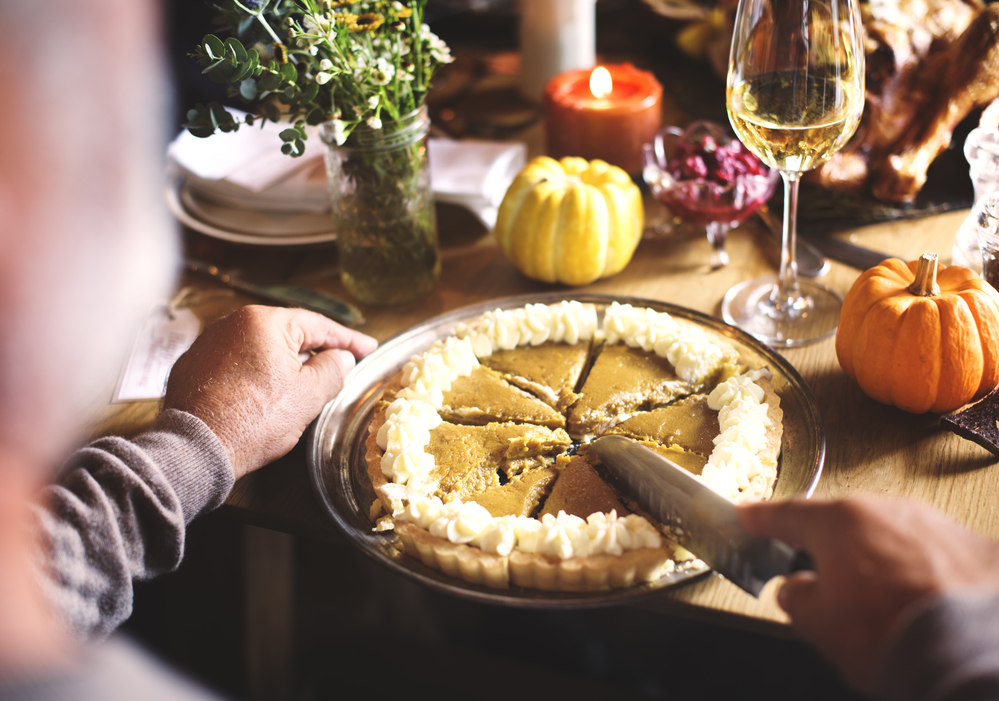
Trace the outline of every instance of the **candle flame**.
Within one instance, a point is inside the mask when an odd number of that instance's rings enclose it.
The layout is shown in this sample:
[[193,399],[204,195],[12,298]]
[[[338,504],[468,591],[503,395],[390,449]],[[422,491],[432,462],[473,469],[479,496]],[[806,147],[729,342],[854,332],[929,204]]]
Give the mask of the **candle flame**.
[[613,89],[613,83],[612,78],[608,70],[602,66],[598,66],[592,71],[589,83],[590,91],[594,97],[600,99],[605,98],[611,94]]

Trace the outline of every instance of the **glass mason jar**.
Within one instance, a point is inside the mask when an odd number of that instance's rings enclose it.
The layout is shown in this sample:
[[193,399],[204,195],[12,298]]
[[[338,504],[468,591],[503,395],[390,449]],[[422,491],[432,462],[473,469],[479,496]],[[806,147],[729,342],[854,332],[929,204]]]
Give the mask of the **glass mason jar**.
[[362,124],[356,127],[343,145],[337,145],[331,123],[323,126],[323,140],[326,144],[326,170],[342,281],[350,293],[363,303],[375,306],[388,306],[416,300],[432,291],[440,274],[441,262],[427,156],[426,139],[430,124],[426,105],[394,122],[386,121],[378,131]]

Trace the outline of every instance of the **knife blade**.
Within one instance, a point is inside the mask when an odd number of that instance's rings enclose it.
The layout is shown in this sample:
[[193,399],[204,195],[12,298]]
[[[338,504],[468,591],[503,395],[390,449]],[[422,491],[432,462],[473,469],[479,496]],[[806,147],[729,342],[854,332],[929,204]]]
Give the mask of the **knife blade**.
[[815,569],[810,557],[806,552],[775,539],[753,536],[738,521],[735,504],[712,490],[688,472],[663,456],[631,439],[620,436],[603,436],[589,444],[589,448],[618,479],[640,506],[670,529],[680,543],[722,575],[757,598],[765,583],[774,577],[805,569]]
[[238,290],[282,305],[299,307],[316,312],[340,322],[352,325],[359,325],[365,322],[362,312],[355,306],[345,301],[302,286],[285,284],[268,285],[252,283],[237,277],[230,272],[200,261],[186,260],[185,265],[187,270],[211,277],[221,283]]

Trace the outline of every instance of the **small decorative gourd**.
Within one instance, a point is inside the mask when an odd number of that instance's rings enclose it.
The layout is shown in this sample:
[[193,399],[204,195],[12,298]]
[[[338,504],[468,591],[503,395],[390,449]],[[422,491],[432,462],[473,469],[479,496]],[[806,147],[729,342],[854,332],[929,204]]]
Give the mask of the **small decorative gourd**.
[[914,413],[947,413],[983,396],[999,384],[999,294],[967,267],[938,265],[936,254],[927,254],[908,264],[892,258],[864,272],[853,285],[843,303],[836,340],[836,352],[842,369],[857,381],[863,391],[874,400]]
[[532,160],[516,177],[505,195],[499,210],[495,233],[499,246],[508,259],[526,276],[540,281],[578,286],[618,273],[626,266],[639,242],[644,228],[644,215],[641,192],[624,170],[603,161],[569,157],[557,161],[548,157],[539,157]]

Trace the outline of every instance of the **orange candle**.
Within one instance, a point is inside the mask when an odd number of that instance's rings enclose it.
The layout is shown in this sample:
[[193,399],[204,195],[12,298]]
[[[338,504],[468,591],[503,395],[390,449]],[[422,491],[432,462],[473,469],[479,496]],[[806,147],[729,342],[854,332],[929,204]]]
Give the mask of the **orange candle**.
[[638,174],[643,170],[642,145],[652,141],[661,124],[662,86],[651,73],[639,70],[629,63],[571,71],[556,76],[548,82],[545,92],[547,151],[551,157],[578,156],[590,160],[599,158],[620,167],[630,174]]

